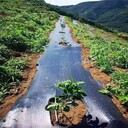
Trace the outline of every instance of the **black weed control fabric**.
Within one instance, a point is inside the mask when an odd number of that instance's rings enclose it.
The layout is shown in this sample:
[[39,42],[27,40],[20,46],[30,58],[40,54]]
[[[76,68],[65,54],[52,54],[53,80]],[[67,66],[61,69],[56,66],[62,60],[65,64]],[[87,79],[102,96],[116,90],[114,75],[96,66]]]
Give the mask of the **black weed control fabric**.
[[[110,98],[106,96],[99,93],[98,90],[101,89],[100,83],[94,80],[90,74],[89,71],[84,69],[81,64],[82,63],[81,56],[81,49],[80,45],[73,41],[68,27],[66,24],[65,33],[60,33],[61,29],[60,22],[62,22],[63,18],[57,22],[55,30],[51,33],[50,38],[50,42],[44,53],[40,58],[38,62],[37,72],[26,95],[17,101],[17,102],[9,112],[5,118],[0,124],[1,128],[63,128],[60,126],[52,126],[50,119],[49,112],[45,110],[45,107],[48,102],[49,98],[55,95],[61,95],[60,90],[57,90],[54,85],[60,81],[63,81],[71,78],[75,81],[83,81],[86,83],[81,87],[86,91],[87,95],[84,99],[84,103],[85,103],[87,107],[89,112],[82,121],[82,123],[75,126],[69,128],[128,128],[128,124],[126,120],[118,109],[113,103]],[[64,36],[66,41],[72,44],[71,48],[70,46],[63,47],[65,46],[59,46],[58,42],[60,42]],[[89,119],[93,120],[87,123]]]

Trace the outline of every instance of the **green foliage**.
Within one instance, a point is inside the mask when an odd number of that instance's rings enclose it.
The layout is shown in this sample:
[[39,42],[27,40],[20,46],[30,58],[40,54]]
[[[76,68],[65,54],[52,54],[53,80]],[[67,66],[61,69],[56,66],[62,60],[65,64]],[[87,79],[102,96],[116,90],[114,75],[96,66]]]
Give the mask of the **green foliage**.
[[23,52],[26,51],[37,52],[44,51],[44,46],[49,42],[48,35],[53,29],[55,24],[59,17],[59,16],[57,13],[49,11],[49,7],[45,7],[47,6],[42,2],[41,2],[34,0],[30,1],[26,0],[17,1],[19,0],[14,0],[10,1],[2,1],[1,5],[0,5],[2,9],[1,19],[2,19],[1,25],[0,38],[0,43],[5,45],[10,49],[17,51]]
[[21,78],[21,71],[20,70],[15,68],[16,67],[7,66],[9,67],[1,66],[0,67],[0,81],[3,82],[1,81],[6,82],[6,81],[10,82],[14,82],[18,81],[19,78]]
[[27,64],[28,58],[19,58],[15,59],[13,58],[11,59],[4,64],[6,67],[10,66],[10,67],[22,70],[26,68],[27,66]]
[[98,40],[94,38],[94,40],[90,46],[91,52],[91,58],[96,60],[95,61],[96,65],[102,68],[102,66],[104,70],[103,71],[107,73],[107,72],[110,73],[113,71],[113,67],[111,66],[115,66],[123,68],[127,68],[128,66],[128,59],[127,61],[128,53],[128,48],[126,48],[126,46],[120,43],[115,41],[114,43],[112,42],[101,40],[98,39]]
[[123,87],[128,87],[128,72],[126,71],[122,72],[116,72],[111,75],[114,82],[122,86]]
[[6,46],[2,45],[0,47],[0,65],[4,64],[9,58],[10,60],[11,54],[11,52]]
[[[0,66],[0,102],[2,102],[5,97],[9,94],[10,94],[10,91],[14,86],[19,85],[19,81],[21,80],[23,74],[22,71],[24,69],[27,67],[27,62],[28,58],[26,56],[25,58],[21,57],[19,58],[12,58],[8,59],[8,57],[5,62],[1,65]],[[4,54],[2,54],[5,56],[8,54]],[[4,52],[6,53],[6,51]]]
[[10,91],[14,86],[19,85],[19,82],[22,78],[23,73],[22,70],[26,68],[28,59],[26,58],[19,57],[15,57],[13,56],[16,51],[20,54],[19,52],[42,52],[44,51],[44,47],[49,41],[49,34],[53,29],[56,22],[59,18],[59,15],[56,13],[51,11],[49,6],[43,2],[42,1],[32,0],[31,1],[27,0],[2,0],[0,6],[1,10],[0,11],[0,15],[1,21],[0,28],[0,103],[9,93],[10,95]]
[[113,95],[118,98],[118,99],[122,101],[122,104],[128,105],[128,72],[116,72],[112,74],[112,78],[114,82],[118,84],[118,86],[110,85],[107,86],[106,89],[102,90],[100,90],[101,93],[111,96]]
[[0,104],[3,103],[3,98],[4,100],[5,96],[9,94],[9,91],[8,90],[10,89],[10,85],[9,85],[5,83],[0,83]]
[[123,102],[121,103],[127,106],[128,106],[128,95],[124,96],[126,95],[120,95],[122,96],[118,96],[116,97]]
[[70,106],[77,106],[77,103],[75,103],[75,99],[79,99],[82,100],[86,95],[86,94],[82,88],[78,86],[85,83],[83,82],[73,82],[72,78],[71,80],[70,78],[69,80],[62,82],[59,83],[55,86],[62,90],[63,94],[62,92],[62,96],[59,96],[53,97],[54,101],[53,103],[49,103],[46,107],[45,106],[46,110],[50,111],[54,111],[60,109],[67,112],[70,110]]
[[113,95],[110,93],[111,92],[106,89],[102,89],[98,91],[101,93],[107,95],[111,97]]
[[28,46],[22,38],[17,36],[18,35],[12,35],[9,37],[2,37],[0,40],[0,42],[6,46],[10,49],[17,51],[23,52],[26,51],[27,47],[28,49]]
[[84,95],[85,97],[85,92],[83,91],[81,87],[78,86],[85,83],[83,82],[73,82],[71,78],[70,80],[64,81],[66,82],[61,82],[56,85],[56,87],[60,88],[63,92],[63,96],[65,96],[65,98],[70,98],[75,99],[76,98],[83,99]]
[[10,88],[11,90],[14,86],[19,84],[19,80],[21,79],[22,73],[20,70],[14,67],[8,66],[0,66],[0,102],[2,102],[5,97],[10,93]]
[[3,101],[4,98],[9,94],[10,94],[10,91],[14,86],[19,85],[19,82],[22,78],[23,72],[21,71],[27,67],[27,63],[28,59],[27,57],[21,57],[19,58],[12,58],[5,62],[4,63],[3,65],[0,65],[0,102]]

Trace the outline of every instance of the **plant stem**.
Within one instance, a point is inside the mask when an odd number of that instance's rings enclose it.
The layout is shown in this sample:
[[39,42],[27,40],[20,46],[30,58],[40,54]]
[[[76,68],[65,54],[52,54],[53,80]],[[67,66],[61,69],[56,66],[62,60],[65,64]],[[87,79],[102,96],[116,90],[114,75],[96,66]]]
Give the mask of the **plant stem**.
[[65,114],[61,111],[62,113],[71,124],[72,125],[74,125]]
[[[58,110],[55,110],[55,114],[56,122],[58,122],[57,111]],[[55,105],[56,103],[56,96],[55,98]]]

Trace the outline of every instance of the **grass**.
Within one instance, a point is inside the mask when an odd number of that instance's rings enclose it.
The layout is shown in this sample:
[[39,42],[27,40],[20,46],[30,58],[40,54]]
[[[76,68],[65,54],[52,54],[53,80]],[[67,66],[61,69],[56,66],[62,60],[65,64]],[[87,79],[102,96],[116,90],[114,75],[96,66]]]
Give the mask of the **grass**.
[[[90,49],[90,54],[89,58],[94,62],[95,66],[101,70],[103,72],[111,76],[112,79],[116,85],[118,85],[117,87],[113,86],[111,86],[111,89],[106,88],[108,89],[103,93],[110,93],[115,96],[122,101],[123,104],[126,104],[128,101],[128,99],[126,98],[128,94],[128,87],[127,89],[128,82],[127,84],[128,76],[127,72],[128,64],[128,47],[127,40],[125,40],[121,38],[120,39],[117,32],[117,36],[116,36],[109,32],[104,31],[104,30],[93,27],[87,24],[78,23],[80,24],[80,27],[77,26],[73,24],[72,20],[70,18],[66,18],[66,20],[71,28],[73,29],[73,35],[81,42]],[[122,72],[116,71],[116,69],[117,67],[122,69],[123,70]],[[119,93],[115,91],[111,91],[115,88],[117,88],[117,90],[120,90],[120,93]]]

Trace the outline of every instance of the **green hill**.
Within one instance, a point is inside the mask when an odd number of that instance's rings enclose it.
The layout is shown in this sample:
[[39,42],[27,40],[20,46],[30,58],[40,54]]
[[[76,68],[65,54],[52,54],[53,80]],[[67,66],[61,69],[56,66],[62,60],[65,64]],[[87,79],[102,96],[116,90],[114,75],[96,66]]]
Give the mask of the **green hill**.
[[77,5],[71,6],[66,6],[62,7],[62,8],[71,12],[76,13],[83,17],[88,19],[91,20],[101,23],[110,27],[112,27],[124,32],[128,32],[128,0],[102,0],[104,1],[91,2],[87,2],[81,3]]

